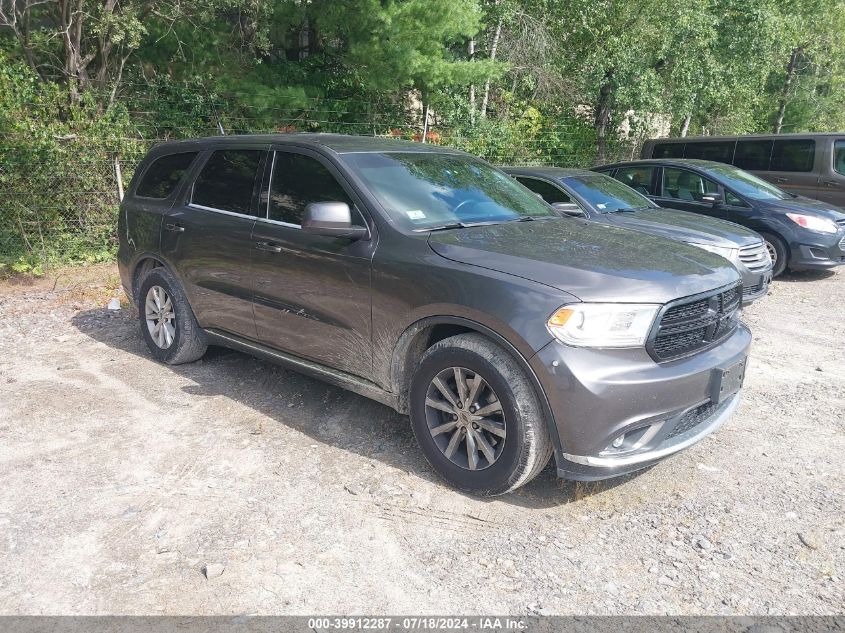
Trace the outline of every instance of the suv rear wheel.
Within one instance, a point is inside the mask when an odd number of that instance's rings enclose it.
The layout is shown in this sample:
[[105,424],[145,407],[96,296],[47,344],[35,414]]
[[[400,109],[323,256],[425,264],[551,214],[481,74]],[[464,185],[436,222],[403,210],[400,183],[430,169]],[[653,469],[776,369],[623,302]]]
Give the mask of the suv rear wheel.
[[542,470],[551,456],[552,446],[538,397],[524,372],[507,352],[481,334],[461,334],[440,341],[426,351],[411,381],[410,416],[413,430],[426,458],[438,474],[455,487],[470,493],[487,496],[506,493],[528,482]]
[[152,354],[157,360],[170,364],[178,364],[196,361],[203,356],[207,348],[206,337],[198,325],[192,310],[182,289],[171,272],[164,267],[153,269],[145,275],[141,282],[139,293],[139,316],[142,334]]

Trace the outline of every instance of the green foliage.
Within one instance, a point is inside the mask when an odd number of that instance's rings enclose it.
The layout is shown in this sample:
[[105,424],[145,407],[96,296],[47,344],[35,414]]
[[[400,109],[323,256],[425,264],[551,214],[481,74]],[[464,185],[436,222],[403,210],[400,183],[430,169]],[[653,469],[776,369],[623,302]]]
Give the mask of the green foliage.
[[845,8],[840,0],[475,0],[459,3],[448,0],[210,0],[97,2],[69,0],[0,0],[0,264],[3,270],[32,271],[44,265],[70,261],[98,261],[112,257],[117,190],[113,164],[118,158],[127,184],[134,165],[152,142],[226,132],[309,131],[385,135],[421,140],[455,146],[494,162],[588,166],[597,161],[633,157],[638,141],[659,132],[702,134],[762,132],[781,124],[783,131],[845,129]]

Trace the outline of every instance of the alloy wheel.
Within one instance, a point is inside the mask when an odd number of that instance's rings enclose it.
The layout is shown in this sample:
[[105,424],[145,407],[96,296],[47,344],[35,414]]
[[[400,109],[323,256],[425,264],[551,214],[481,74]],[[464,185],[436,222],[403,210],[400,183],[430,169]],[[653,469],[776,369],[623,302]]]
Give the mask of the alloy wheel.
[[444,456],[457,466],[469,470],[483,470],[496,462],[503,450],[506,437],[506,426],[502,404],[494,391],[481,375],[469,369],[458,367],[450,367],[439,372],[432,380],[427,390],[425,404],[426,420],[433,440]]
[[776,247],[769,241],[765,239],[765,245],[773,264],[773,269],[777,267],[777,261],[778,257]]
[[175,338],[175,313],[171,298],[165,289],[159,286],[151,286],[147,293],[145,301],[145,316],[147,328],[154,343],[161,349],[167,349],[172,345]]

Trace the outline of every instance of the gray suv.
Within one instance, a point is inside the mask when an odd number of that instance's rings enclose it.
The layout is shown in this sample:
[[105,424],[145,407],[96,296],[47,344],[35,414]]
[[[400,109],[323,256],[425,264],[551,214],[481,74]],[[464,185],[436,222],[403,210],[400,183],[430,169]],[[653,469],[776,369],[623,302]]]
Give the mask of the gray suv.
[[285,365],[372,398],[408,415],[419,445],[435,471],[458,489],[481,495],[503,494],[531,480],[554,454],[559,476],[585,480],[603,479],[640,469],[695,443],[719,427],[737,407],[752,336],[741,322],[741,283],[738,271],[721,256],[664,238],[556,214],[551,207],[501,171],[465,153],[429,145],[350,136],[302,134],[212,138],[159,145],[140,164],[127,191],[119,218],[119,265],[123,287],[138,305],[141,332],[154,358],[172,364],[196,361],[210,344],[233,348]]

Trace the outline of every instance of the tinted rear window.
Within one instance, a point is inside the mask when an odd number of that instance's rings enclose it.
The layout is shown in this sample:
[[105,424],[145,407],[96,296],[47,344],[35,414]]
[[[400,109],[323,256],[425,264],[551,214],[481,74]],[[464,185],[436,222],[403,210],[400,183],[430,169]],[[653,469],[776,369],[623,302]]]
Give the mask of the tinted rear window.
[[737,167],[747,170],[768,170],[769,166],[773,143],[771,140],[755,140],[751,141],[738,141],[737,144],[733,164]]
[[263,152],[262,150],[218,150],[213,153],[203,168],[194,185],[192,197],[192,203],[210,208],[244,214],[250,214],[256,176]]
[[659,143],[654,145],[652,156],[655,158],[682,158],[684,155],[684,143]]
[[804,140],[776,140],[773,147],[770,170],[775,171],[807,172],[812,171],[814,162],[815,146],[815,141],[810,139]]
[[154,160],[144,175],[136,190],[136,196],[159,199],[165,199],[173,193],[187,170],[196,156],[197,152],[166,155]]
[[733,156],[735,143],[732,141],[716,141],[712,142],[701,142],[687,143],[685,150],[684,157],[697,159],[710,160],[718,162],[731,163]]

